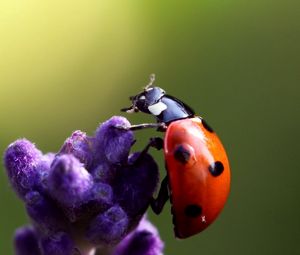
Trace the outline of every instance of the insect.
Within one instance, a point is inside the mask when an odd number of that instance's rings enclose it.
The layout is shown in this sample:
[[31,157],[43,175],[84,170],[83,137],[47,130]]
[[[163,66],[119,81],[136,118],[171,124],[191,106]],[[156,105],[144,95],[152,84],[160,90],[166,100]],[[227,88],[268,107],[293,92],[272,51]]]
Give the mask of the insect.
[[147,151],[150,147],[154,147],[158,149],[163,149],[167,174],[161,183],[161,186],[156,199],[151,200],[151,208],[157,215],[161,212],[165,203],[169,198],[172,206],[171,211],[173,215],[174,232],[177,238],[187,238],[200,232],[209,226],[217,217],[224,206],[228,196],[230,188],[230,169],[228,159],[224,147],[216,134],[203,118],[196,116],[191,107],[174,97],[166,94],[164,90],[153,85],[155,77],[152,75],[149,83],[142,92],[129,98],[132,102],[131,106],[121,110],[129,113],[136,112],[141,112],[153,115],[157,121],[156,123],[149,123],[130,126],[125,129],[136,130],[147,128],[154,128],[165,133],[164,139],[157,137],[151,139],[144,151]]

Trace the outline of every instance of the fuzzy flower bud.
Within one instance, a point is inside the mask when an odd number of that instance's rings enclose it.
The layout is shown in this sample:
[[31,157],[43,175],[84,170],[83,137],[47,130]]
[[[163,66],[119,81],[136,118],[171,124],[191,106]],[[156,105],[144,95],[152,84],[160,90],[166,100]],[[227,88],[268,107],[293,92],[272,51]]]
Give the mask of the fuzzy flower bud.
[[41,250],[43,255],[73,255],[76,251],[72,238],[66,233],[62,232],[59,232],[52,235],[48,236],[42,238],[40,244]]
[[34,144],[25,139],[20,139],[10,145],[6,151],[4,157],[4,161],[8,176],[11,183],[13,187],[21,198],[24,198],[24,195],[34,187],[38,183],[39,179],[39,172],[36,171],[36,167],[40,161],[42,156],[41,152],[36,148]]
[[164,246],[163,243],[159,237],[157,229],[144,217],[137,228],[123,239],[121,243],[118,245],[113,254],[114,255],[139,255],[141,254],[146,255],[161,255]]
[[91,223],[88,228],[86,236],[91,242],[97,245],[103,244],[108,245],[113,245],[119,242],[126,232],[128,225],[128,219],[126,214],[121,207],[117,205],[112,207],[102,214],[98,215],[95,219],[91,221]]
[[71,137],[67,138],[62,147],[60,150],[59,154],[71,154],[77,158],[86,168],[89,167],[92,162],[92,155],[91,151],[92,143],[92,139],[86,135],[87,134],[78,130],[71,135]]
[[63,205],[71,206],[75,205],[83,200],[86,193],[92,186],[93,183],[90,175],[79,161],[72,154],[66,155],[58,156],[52,164],[51,171],[48,178],[48,182],[49,188],[53,197],[57,200]]
[[53,199],[57,200],[60,205],[67,213],[67,215],[71,221],[75,221],[77,218],[76,211],[81,205],[85,203],[88,195],[93,185],[93,181],[91,176],[88,172],[79,161],[79,160],[69,153],[65,155],[57,156],[52,165],[48,179],[48,184],[49,190]]
[[47,192],[48,188],[48,177],[50,172],[51,166],[52,163],[55,157],[55,154],[53,153],[48,153],[44,155],[43,155],[36,168],[36,170],[39,174],[39,181],[36,185],[36,190],[37,190],[44,193]]
[[93,186],[90,199],[93,201],[95,201],[97,204],[105,206],[111,204],[113,201],[113,192],[112,188],[109,184],[101,183],[97,183]]
[[30,226],[23,226],[25,227],[18,228],[15,233],[14,241],[15,251],[15,255],[41,255],[38,244],[38,236],[34,228]]
[[96,150],[98,149],[104,153],[98,155],[102,157],[96,157],[97,162],[102,162],[104,158],[109,162],[115,164],[126,162],[131,147],[134,142],[133,132],[119,129],[115,127],[122,126],[127,127],[131,125],[126,118],[122,117],[117,117],[115,116],[100,125],[96,132],[95,139],[96,139],[95,146]]
[[106,162],[102,162],[104,163],[99,164],[96,168],[91,171],[91,173],[93,176],[95,182],[99,182],[110,183],[114,180],[116,174],[117,168],[117,167]]
[[27,212],[31,219],[36,223],[38,228],[42,230],[45,233],[55,232],[59,230],[67,229],[67,221],[64,215],[60,209],[48,198],[46,198],[37,191],[31,191],[26,194],[25,199],[26,206]]

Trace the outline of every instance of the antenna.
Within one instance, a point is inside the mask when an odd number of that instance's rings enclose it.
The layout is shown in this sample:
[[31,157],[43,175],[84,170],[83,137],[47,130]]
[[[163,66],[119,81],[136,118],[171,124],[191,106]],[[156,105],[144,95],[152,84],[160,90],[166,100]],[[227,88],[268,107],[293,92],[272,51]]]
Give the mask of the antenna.
[[150,74],[149,78],[150,80],[148,84],[146,85],[145,90],[146,90],[153,85],[153,84],[155,80],[155,74],[151,73],[153,74]]

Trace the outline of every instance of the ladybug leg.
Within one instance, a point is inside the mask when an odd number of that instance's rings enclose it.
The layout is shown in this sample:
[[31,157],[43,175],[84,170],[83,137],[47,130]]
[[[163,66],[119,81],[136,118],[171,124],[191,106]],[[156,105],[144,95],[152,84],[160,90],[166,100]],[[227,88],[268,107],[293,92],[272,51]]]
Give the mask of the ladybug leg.
[[165,123],[142,123],[144,124],[132,125],[128,127],[120,126],[116,126],[116,128],[124,130],[131,130],[133,131],[140,130],[148,128],[155,128],[159,131],[165,132],[163,131],[165,131],[167,127]]
[[142,159],[146,153],[147,153],[150,148],[151,147],[156,148],[154,149],[161,150],[163,147],[163,143],[164,143],[162,138],[160,137],[154,137],[150,138],[150,139],[148,143],[145,147],[141,152],[135,161],[136,162]]
[[157,198],[152,198],[151,202],[150,204],[152,209],[155,214],[160,214],[165,204],[169,198],[170,197],[169,192],[168,180],[168,176],[167,176],[162,180],[159,192]]
[[[169,196],[168,177],[166,176],[162,181],[158,195],[156,199],[152,197],[150,204],[152,209],[155,214],[160,214],[166,202],[169,198]],[[148,143],[142,151],[138,157],[135,162],[142,160],[143,156],[147,153],[151,146],[152,147],[153,147],[157,149],[157,150],[161,150],[163,147],[164,142],[162,138],[160,137],[154,137],[150,139]]]
[[161,150],[163,148],[163,144],[164,142],[162,138],[160,137],[154,137],[150,138],[150,139],[148,143],[143,150],[142,153],[147,153],[150,148],[151,147],[156,148],[154,149]]

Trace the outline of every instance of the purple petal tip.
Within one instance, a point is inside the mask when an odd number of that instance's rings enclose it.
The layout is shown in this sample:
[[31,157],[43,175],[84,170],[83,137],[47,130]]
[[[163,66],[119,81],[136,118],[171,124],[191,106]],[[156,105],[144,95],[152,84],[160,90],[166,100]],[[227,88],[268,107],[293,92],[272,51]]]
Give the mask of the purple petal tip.
[[90,224],[86,236],[88,240],[97,245],[103,244],[106,245],[114,245],[119,242],[125,236],[128,225],[128,218],[126,214],[122,208],[116,205],[115,205],[102,214],[99,214]]
[[39,255],[41,254],[39,250],[38,241],[38,235],[33,227],[29,226],[25,226],[17,229],[15,233],[14,240],[15,251],[15,255]]
[[62,147],[60,150],[59,154],[71,154],[77,158],[81,163],[83,163],[86,168],[87,168],[91,165],[93,157],[92,156],[91,150],[92,146],[92,139],[86,135],[87,134],[79,130],[76,131],[71,134],[71,137],[67,138]]
[[163,255],[162,250],[163,252],[164,245],[162,241],[159,236],[157,229],[144,217],[141,221],[138,227],[124,239],[122,241],[116,248],[113,255]]
[[70,206],[77,206],[84,202],[86,193],[91,189],[93,184],[92,177],[79,161],[79,160],[69,153],[65,155],[57,156],[52,165],[48,179],[48,185],[51,192],[51,196],[56,200],[63,206],[69,207]]
[[4,161],[8,176],[11,183],[14,188],[22,199],[28,191],[32,189],[39,179],[39,174],[36,170],[36,167],[39,163],[42,157],[42,153],[29,141],[25,139],[20,139],[15,142],[9,145],[5,153],[4,157]]
[[[106,160],[111,163],[116,164],[122,162],[126,162],[129,154],[130,149],[134,141],[133,132],[129,130],[130,131],[123,130],[116,127],[121,126],[127,127],[131,125],[125,117],[115,116],[100,125],[96,132],[96,148],[95,152],[100,154],[96,155],[96,162],[100,163]],[[105,155],[101,155],[100,151],[101,152]],[[105,158],[102,157],[105,156]]]
[[62,232],[59,232],[52,235],[42,238],[40,245],[42,252],[43,255],[73,255],[75,250],[73,241],[70,236],[66,233]]

